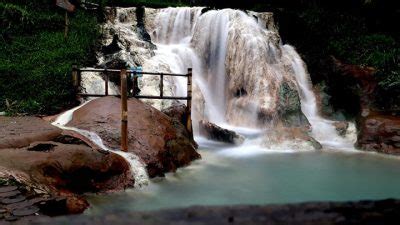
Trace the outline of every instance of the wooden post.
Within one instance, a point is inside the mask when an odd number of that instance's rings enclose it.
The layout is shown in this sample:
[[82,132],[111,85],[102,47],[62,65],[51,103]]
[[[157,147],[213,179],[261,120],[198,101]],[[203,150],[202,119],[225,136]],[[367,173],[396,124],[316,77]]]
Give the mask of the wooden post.
[[78,91],[79,85],[78,68],[76,64],[73,64],[72,67],[72,78],[74,90],[77,94]]
[[163,98],[163,94],[164,80],[164,75],[162,72],[160,75],[160,97]]
[[187,80],[187,116],[186,127],[191,136],[193,135],[193,131],[192,124],[191,116],[192,98],[192,68],[190,68],[188,69]]
[[127,96],[127,74],[126,69],[122,69],[121,72],[121,150],[125,152],[129,151],[128,150],[128,115]]
[[68,11],[65,11],[65,27],[64,36],[64,40],[67,41],[69,26],[69,24]]
[[137,93],[137,91],[136,87],[138,86],[137,74],[136,70],[134,70],[132,76],[133,76],[132,83],[132,96],[135,97],[136,97]]
[[108,86],[109,80],[109,76],[106,70],[105,73],[105,96],[108,96],[109,95],[108,88],[109,90]]

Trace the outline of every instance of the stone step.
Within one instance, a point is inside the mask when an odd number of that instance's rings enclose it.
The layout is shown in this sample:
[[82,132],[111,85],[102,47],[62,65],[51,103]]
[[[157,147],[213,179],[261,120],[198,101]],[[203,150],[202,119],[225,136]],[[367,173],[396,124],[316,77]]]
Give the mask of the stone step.
[[11,204],[21,202],[25,200],[26,198],[23,196],[17,196],[13,198],[4,198],[0,200],[0,203],[8,205]]
[[17,209],[12,212],[13,215],[16,216],[27,216],[34,215],[34,214],[39,212],[39,208],[35,206],[31,206],[29,207],[24,208],[20,209]]
[[3,186],[5,187],[0,187],[0,193],[2,193],[14,191],[18,189],[18,187],[14,186]]
[[0,193],[0,198],[7,198],[16,196],[20,194],[21,194],[21,192],[17,190],[8,192]]

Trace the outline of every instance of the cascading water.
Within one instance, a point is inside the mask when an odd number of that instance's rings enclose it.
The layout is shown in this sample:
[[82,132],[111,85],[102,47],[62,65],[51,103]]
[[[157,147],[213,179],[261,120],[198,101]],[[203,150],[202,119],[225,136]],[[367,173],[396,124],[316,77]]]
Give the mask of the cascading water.
[[[250,16],[241,11],[228,9],[220,10],[211,10],[201,15],[202,8],[170,8],[160,10],[154,20],[151,32],[152,39],[159,49],[155,51],[156,56],[149,60],[155,64],[162,58],[163,63],[169,65],[171,72],[184,73],[188,67],[194,67],[195,96],[204,101],[205,105],[202,112],[197,112],[194,121],[204,118],[214,123],[224,126],[242,126],[260,128],[269,126],[259,118],[279,118],[280,90],[283,84],[293,87],[300,94],[301,110],[308,119],[312,127],[312,135],[326,147],[331,147],[352,149],[352,142],[341,137],[336,132],[331,121],[319,117],[315,96],[304,63],[293,47],[281,44],[279,35],[271,23],[269,14],[266,20],[262,20],[261,15],[256,21],[258,14],[252,12]],[[186,84],[184,80],[175,80],[175,94],[182,95],[186,92]],[[193,104],[202,105],[198,101]]]
[[319,114],[317,106],[315,94],[313,93],[311,81],[305,65],[301,58],[292,46],[286,45],[282,47],[284,48],[291,60],[293,69],[295,73],[299,91],[300,91],[301,101],[301,109],[308,119],[312,127],[312,135],[322,144],[327,147],[338,149],[354,149],[352,140],[344,138],[338,135],[336,131],[332,121],[322,118]]
[[[283,84],[293,87],[300,93],[301,109],[311,123],[314,137],[323,144],[329,147],[344,147],[351,148],[351,143],[337,135],[331,122],[319,116],[309,77],[303,62],[292,46],[282,45],[270,15],[264,16],[252,12],[250,16],[241,11],[229,9],[221,10],[212,10],[202,14],[202,8],[189,8],[185,7],[156,10],[150,22],[146,20],[146,26],[157,48],[152,51],[149,44],[141,40],[131,25],[135,25],[135,9],[116,9],[115,18],[107,22],[103,28],[119,34],[121,51],[111,58],[100,55],[99,61],[103,64],[116,58],[121,58],[131,66],[139,64],[147,71],[186,73],[187,68],[193,67],[194,89],[194,123],[195,129],[198,120],[205,119],[222,126],[231,128],[253,140],[246,140],[243,147],[260,146],[263,141],[253,139],[262,136],[262,132],[250,129],[238,129],[237,126],[264,129],[268,126],[268,120],[279,118],[280,90]],[[65,126],[71,119],[76,107],[60,116],[54,124],[64,129],[72,129],[90,139],[102,149],[112,151],[106,147],[98,135],[91,132]],[[147,180],[145,169],[136,156],[117,151],[113,151],[127,159],[131,164],[137,185]],[[186,78],[179,78],[172,80],[166,80],[165,95],[185,96],[186,92]],[[85,92],[103,93],[104,89],[102,77],[94,74],[87,74]],[[159,81],[153,78],[140,78],[142,94],[157,95]],[[116,86],[109,83],[110,93],[118,93]],[[162,103],[154,106],[161,108],[169,105]]]

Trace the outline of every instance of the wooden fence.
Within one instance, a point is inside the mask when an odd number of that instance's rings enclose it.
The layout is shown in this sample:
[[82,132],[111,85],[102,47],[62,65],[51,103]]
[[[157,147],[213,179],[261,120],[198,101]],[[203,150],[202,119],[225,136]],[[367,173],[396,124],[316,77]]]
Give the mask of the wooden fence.
[[[133,70],[128,70],[124,69],[120,70],[116,69],[102,69],[88,68],[80,69],[75,65],[73,65],[72,72],[73,85],[78,96],[85,97],[93,97],[116,96],[121,98],[121,151],[128,151],[128,132],[127,128],[128,124],[128,109],[127,105],[128,93],[128,82],[137,83],[138,75],[160,76],[160,82],[159,86],[160,90],[160,95],[156,96],[141,95],[137,95],[136,85],[131,85],[133,89],[131,98],[132,97],[139,99],[150,99],[173,100],[187,100],[187,116],[186,127],[190,134],[193,135],[192,120],[191,121],[192,91],[192,70],[190,67],[187,74],[160,73],[152,72],[145,72]],[[104,94],[92,93],[80,93],[82,76],[82,72],[96,72],[105,74],[104,81],[105,92]],[[183,97],[175,96],[164,96],[164,76],[181,77],[187,77],[187,96]],[[121,95],[110,95],[108,89],[110,73],[120,73],[120,79]],[[128,79],[128,74],[133,74],[133,80]]]

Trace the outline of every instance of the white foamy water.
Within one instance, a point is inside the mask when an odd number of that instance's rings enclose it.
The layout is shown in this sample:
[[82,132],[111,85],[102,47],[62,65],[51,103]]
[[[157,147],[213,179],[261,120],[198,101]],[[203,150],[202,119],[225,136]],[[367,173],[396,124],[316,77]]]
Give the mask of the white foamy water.
[[134,186],[138,188],[142,186],[147,184],[149,179],[144,165],[139,158],[139,157],[132,153],[124,152],[118,150],[114,150],[107,147],[103,142],[99,135],[93,132],[85,130],[67,126],[68,123],[72,120],[74,112],[85,105],[91,101],[87,101],[79,106],[65,112],[58,117],[52,125],[56,126],[62,129],[74,131],[82,135],[87,138],[100,148],[106,151],[112,152],[121,156],[127,161],[130,166],[131,172],[133,176],[135,182]]
[[[296,79],[300,93],[301,101],[301,107],[303,112],[308,119],[312,127],[312,134],[324,147],[337,149],[350,150],[354,150],[353,146],[355,141],[353,137],[346,138],[339,136],[333,124],[335,122],[322,118],[319,114],[315,95],[312,89],[312,85],[311,80],[304,63],[301,58],[292,46],[286,45],[282,48],[287,52],[291,59],[293,70],[295,71]],[[352,136],[356,136],[354,132]]]

